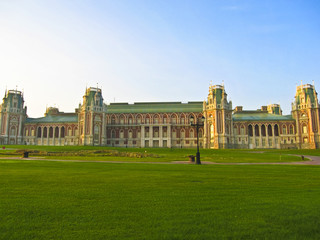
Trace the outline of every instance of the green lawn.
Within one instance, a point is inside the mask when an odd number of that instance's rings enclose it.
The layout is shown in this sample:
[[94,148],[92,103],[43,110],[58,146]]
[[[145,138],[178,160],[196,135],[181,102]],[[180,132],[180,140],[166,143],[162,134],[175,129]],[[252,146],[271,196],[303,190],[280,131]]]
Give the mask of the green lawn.
[[[42,157],[51,159],[82,160],[106,161],[151,162],[161,162],[184,161],[188,161],[188,155],[195,155],[197,149],[178,149],[156,148],[118,148],[104,147],[82,146],[67,146],[63,147],[55,146],[8,146],[7,150],[0,150],[0,156],[11,156],[11,154],[17,154],[15,151],[21,149],[36,150],[41,153],[31,154],[31,156]],[[316,155],[320,156],[320,150],[241,150],[227,149],[223,150],[201,149],[201,160],[204,161],[222,163],[244,163],[267,162],[288,162],[301,161],[301,157],[291,155],[289,154],[306,155]],[[138,154],[142,155],[142,159],[134,156]]]
[[0,239],[169,239],[311,239],[320,239],[320,166],[270,165],[247,165],[243,166],[211,165],[139,164],[58,162],[8,160],[0,160]]

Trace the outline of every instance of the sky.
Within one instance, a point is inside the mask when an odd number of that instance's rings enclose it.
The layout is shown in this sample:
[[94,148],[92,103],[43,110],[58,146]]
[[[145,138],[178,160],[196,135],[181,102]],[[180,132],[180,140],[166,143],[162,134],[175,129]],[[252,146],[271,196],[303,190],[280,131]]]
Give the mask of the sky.
[[62,0],[0,0],[0,97],[4,96],[5,90],[16,89],[23,91],[29,117],[42,117],[47,107],[55,106],[64,112],[73,112],[82,100],[86,87],[101,87],[105,103],[118,102],[127,102],[204,101],[207,97],[210,84],[224,84],[228,97],[233,103],[233,107],[243,106],[244,110],[254,110],[271,103],[280,104],[284,114],[289,114],[297,85],[315,82],[316,89],[320,92],[320,1],[288,0],[192,0],[106,0],[102,1]]

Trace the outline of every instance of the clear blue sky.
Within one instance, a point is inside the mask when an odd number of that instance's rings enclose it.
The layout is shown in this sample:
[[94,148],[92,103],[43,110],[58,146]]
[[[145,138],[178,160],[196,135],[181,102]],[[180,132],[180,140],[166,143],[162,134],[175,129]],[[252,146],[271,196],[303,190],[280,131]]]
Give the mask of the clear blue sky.
[[296,87],[302,79],[304,83],[311,83],[314,79],[317,90],[320,91],[320,1],[227,0],[195,1],[180,0],[161,1],[151,0],[142,1],[134,0],[91,1],[1,0],[0,7],[0,92],[3,96],[6,88],[24,90],[29,117],[43,116],[46,106],[58,106],[61,111],[69,112],[74,110],[82,99],[86,86],[102,87],[105,102],[174,101],[202,101],[207,97],[210,80],[215,84],[221,84],[223,80],[229,97],[233,102],[233,106],[243,105],[245,109],[256,109],[271,103],[280,103],[285,115],[289,114]]

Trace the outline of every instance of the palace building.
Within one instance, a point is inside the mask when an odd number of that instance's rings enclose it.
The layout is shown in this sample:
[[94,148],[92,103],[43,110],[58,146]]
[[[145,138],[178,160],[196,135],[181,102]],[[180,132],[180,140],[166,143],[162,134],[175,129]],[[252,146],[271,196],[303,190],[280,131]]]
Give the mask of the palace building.
[[232,148],[242,149],[287,148],[299,148],[313,149],[320,148],[319,121],[319,105],[314,85],[306,84],[297,87],[294,101],[292,107],[291,115],[283,115],[279,104],[272,104],[253,111],[243,110],[243,106],[232,107],[232,102],[227,100],[227,94],[223,85],[210,86],[207,100],[203,102],[142,102],[132,104],[124,103],[104,104],[101,88],[87,88],[81,105],[72,113],[60,112],[58,108],[52,107],[47,108],[43,118],[32,118],[28,117],[22,92],[15,90],[7,90],[0,106],[0,144],[48,145],[53,146],[78,145],[129,147],[190,148],[197,146],[197,135],[195,127],[191,126],[190,121],[191,116],[198,121],[204,116],[204,126],[199,129],[199,141],[200,147],[217,149]]

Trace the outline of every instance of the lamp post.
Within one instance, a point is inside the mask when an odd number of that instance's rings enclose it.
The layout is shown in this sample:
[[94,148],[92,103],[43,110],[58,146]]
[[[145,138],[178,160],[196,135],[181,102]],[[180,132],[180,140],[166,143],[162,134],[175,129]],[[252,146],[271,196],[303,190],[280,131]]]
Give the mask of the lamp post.
[[199,127],[204,126],[204,122],[205,118],[203,117],[201,118],[201,122],[197,121],[198,122],[194,123],[194,118],[192,115],[190,118],[191,126],[192,126],[196,127],[197,141],[197,147],[196,160],[196,164],[201,164],[200,158],[199,143]]

